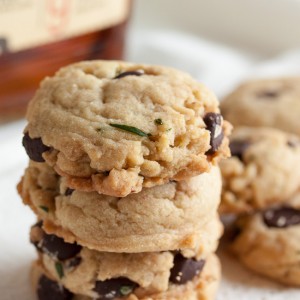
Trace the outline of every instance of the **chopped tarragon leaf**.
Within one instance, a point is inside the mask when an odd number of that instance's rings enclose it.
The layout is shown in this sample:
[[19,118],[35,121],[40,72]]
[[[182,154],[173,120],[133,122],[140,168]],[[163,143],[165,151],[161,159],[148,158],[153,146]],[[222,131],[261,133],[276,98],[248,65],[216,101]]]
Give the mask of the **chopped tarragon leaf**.
[[41,205],[40,207],[39,205],[39,208],[48,213],[49,212],[49,208],[45,206]]
[[163,123],[162,119],[158,118],[159,119],[155,119],[154,123],[155,121],[155,124],[159,125],[163,125]]
[[58,275],[61,280],[64,276],[64,272],[62,264],[60,262],[56,262],[55,264],[55,268]]
[[133,288],[129,286],[122,286],[120,289],[120,293],[124,296],[129,295],[133,290]]
[[142,137],[148,137],[152,135],[148,133],[146,133],[143,131],[135,127],[126,125],[118,124],[114,124],[110,123],[109,125],[116,128],[126,131],[127,131],[133,134],[138,135]]

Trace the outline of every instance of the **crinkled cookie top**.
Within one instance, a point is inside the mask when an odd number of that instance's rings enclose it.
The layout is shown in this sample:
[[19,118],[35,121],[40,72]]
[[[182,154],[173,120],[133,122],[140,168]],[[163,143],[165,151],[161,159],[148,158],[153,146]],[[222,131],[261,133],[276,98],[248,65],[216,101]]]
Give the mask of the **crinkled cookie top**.
[[125,196],[133,192],[139,192],[142,188],[162,184],[171,180],[182,180],[207,171],[220,158],[229,155],[227,135],[230,130],[228,123],[224,122],[220,114],[216,97],[205,87],[191,78],[188,74],[165,67],[133,64],[116,61],[91,61],[74,64],[61,69],[55,75],[44,80],[28,108],[27,116],[28,124],[26,128],[23,143],[30,158],[36,161],[46,161],[61,175],[67,178],[70,187],[86,191],[96,190],[100,193],[116,196]]

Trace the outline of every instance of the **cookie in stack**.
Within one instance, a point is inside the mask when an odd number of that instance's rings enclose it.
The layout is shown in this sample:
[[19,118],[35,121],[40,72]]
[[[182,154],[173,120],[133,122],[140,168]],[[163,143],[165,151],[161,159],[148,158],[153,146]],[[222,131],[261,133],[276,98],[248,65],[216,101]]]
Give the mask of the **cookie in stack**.
[[23,144],[30,159],[29,165],[18,187],[19,192],[25,204],[29,205],[40,220],[31,228],[30,238],[38,253],[38,259],[32,266],[32,280],[39,300],[56,299],[122,299],[126,300],[151,299],[213,299],[220,277],[220,264],[214,253],[223,229],[217,214],[221,190],[221,176],[217,165],[220,159],[229,157],[228,138],[230,126],[219,113],[218,102],[213,94],[186,74],[169,68],[134,64],[115,61],[92,61],[75,64],[62,69],[52,77],[45,79],[29,105],[27,115],[28,124],[24,131]]
[[[300,145],[299,130],[300,97],[299,78],[259,80],[244,84],[225,99],[221,106],[223,114],[236,126],[230,142],[232,156],[229,160],[221,162],[221,169],[224,181],[220,211],[223,214],[232,214],[238,217],[233,225],[234,233],[231,240],[231,250],[247,268],[287,285],[300,286],[300,260],[299,251],[300,229],[300,160]],[[252,127],[244,127],[245,124]]]

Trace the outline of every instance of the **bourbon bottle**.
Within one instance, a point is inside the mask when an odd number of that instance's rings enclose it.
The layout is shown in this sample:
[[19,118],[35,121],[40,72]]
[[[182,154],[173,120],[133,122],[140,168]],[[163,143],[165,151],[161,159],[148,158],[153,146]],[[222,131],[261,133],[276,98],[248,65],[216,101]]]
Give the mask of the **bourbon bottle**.
[[0,122],[11,120],[24,116],[27,104],[33,95],[40,81],[46,76],[51,75],[61,67],[77,61],[95,59],[122,59],[127,21],[129,17],[131,0],[0,0]]

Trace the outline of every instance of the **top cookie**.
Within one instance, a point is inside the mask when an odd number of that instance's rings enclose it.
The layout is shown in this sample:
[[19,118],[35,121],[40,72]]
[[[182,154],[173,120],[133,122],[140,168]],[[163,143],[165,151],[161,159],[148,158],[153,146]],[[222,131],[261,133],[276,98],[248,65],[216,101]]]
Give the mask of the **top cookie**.
[[131,64],[117,61],[91,61],[74,64],[59,70],[54,76],[44,80],[28,108],[27,116],[28,124],[26,128],[23,143],[30,158],[36,161],[45,161],[55,169],[60,175],[66,177],[68,186],[81,191],[95,191],[112,196],[123,197],[131,193],[139,192],[142,188],[162,184],[172,180],[183,180],[207,171],[221,158],[229,155],[227,136],[230,130],[229,123],[224,122],[220,114],[216,97],[201,84],[192,79],[189,75],[166,67]]
[[282,130],[300,135],[300,77],[294,77],[296,78],[274,79],[269,79],[250,81],[243,84],[224,99],[221,104],[221,110],[225,118],[235,126],[245,125],[248,126],[265,126],[277,128]]

